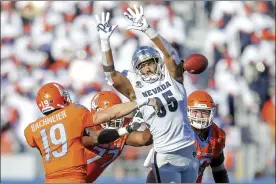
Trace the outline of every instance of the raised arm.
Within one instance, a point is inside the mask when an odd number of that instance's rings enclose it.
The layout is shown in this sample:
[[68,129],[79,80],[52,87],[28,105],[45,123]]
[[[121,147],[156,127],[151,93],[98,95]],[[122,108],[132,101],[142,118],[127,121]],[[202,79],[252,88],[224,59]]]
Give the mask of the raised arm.
[[141,99],[138,99],[134,101],[130,102],[123,103],[115,105],[102,111],[99,111],[94,114],[93,119],[93,123],[94,125],[98,125],[109,121],[113,119],[116,119],[125,116],[135,110],[145,105],[148,105],[153,107],[156,113],[159,112],[160,107],[161,109],[161,104],[155,99],[157,98],[145,98]]
[[124,116],[130,113],[136,109],[143,106],[144,105],[148,104],[149,99],[144,99],[142,100],[137,100],[120,104],[115,105],[109,108],[102,111],[98,111],[93,117],[93,123],[94,125],[98,125],[109,121],[113,119],[116,119]]
[[108,11],[106,14],[102,11],[102,18],[101,22],[99,18],[96,14],[95,16],[97,23],[97,29],[100,37],[102,54],[102,61],[104,73],[106,77],[107,84],[112,85],[119,92],[125,96],[130,100],[132,101],[136,99],[134,91],[130,82],[126,77],[119,72],[115,70],[113,57],[112,52],[110,45],[110,37],[117,25],[115,25],[111,26],[109,21],[110,15]]
[[164,57],[164,62],[171,76],[176,80],[181,83],[183,83],[183,68],[177,53],[176,52],[169,43],[150,26],[147,21],[144,15],[142,6],[140,6],[140,11],[134,4],[135,13],[129,8],[127,9],[129,13],[125,12],[124,13],[125,16],[133,22],[132,25],[127,28],[127,30],[137,30],[141,31],[147,35],[161,51],[163,53]]
[[89,128],[85,128],[85,130],[83,136],[81,140],[83,145],[86,147],[95,146],[93,145],[102,144],[106,144],[112,142],[125,135],[128,134],[132,133],[132,132],[137,130],[139,128],[136,123],[136,125],[129,125],[125,127],[122,127],[118,129],[109,129],[99,130],[95,130],[91,127]]
[[[152,137],[148,129],[144,131],[138,132],[137,130],[140,126],[142,122],[144,122],[143,118],[139,115],[140,111],[137,111],[130,124],[125,127],[122,127],[118,129],[113,129],[95,130],[91,127],[86,127],[84,130],[82,140],[82,144],[86,147],[88,147],[99,144],[104,144],[112,142],[125,135],[128,134],[127,143],[128,145],[137,146],[141,146],[148,145],[152,144]],[[126,106],[128,106],[129,110],[130,110],[134,103],[139,107],[143,105],[139,103],[144,103],[146,102],[138,101],[138,103],[136,102],[128,102]],[[157,102],[153,99],[149,100],[147,101],[149,101],[149,105],[153,105]],[[103,115],[99,113],[98,113],[98,115]]]

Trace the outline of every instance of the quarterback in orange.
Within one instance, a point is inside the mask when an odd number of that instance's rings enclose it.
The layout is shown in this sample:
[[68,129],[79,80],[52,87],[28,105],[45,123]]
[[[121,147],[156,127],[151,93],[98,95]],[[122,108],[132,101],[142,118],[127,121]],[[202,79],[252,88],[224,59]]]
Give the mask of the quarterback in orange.
[[45,182],[85,182],[87,174],[87,167],[85,155],[85,150],[84,146],[108,143],[113,141],[126,134],[135,130],[135,127],[131,125],[117,129],[109,130],[92,130],[93,123],[101,123],[124,116],[128,114],[139,107],[148,103],[148,101],[131,102],[123,104],[119,104],[108,109],[107,114],[103,111],[92,114],[87,108],[77,103],[72,103],[68,92],[59,83],[48,83],[41,87],[38,92],[36,98],[36,102],[40,110],[45,116],[31,123],[25,128],[24,132],[27,143],[32,147],[37,148],[40,152],[43,158],[43,162],[46,174],[45,178]]
[[224,165],[224,157],[223,150],[225,146],[225,132],[214,123],[213,122],[213,118],[215,111],[215,104],[211,96],[207,92],[203,91],[195,91],[188,96],[188,116],[191,125],[195,133],[196,144],[197,152],[197,156],[200,162],[199,172],[197,180],[197,183],[201,183],[204,171],[206,167],[211,166],[214,180],[217,183],[229,183],[228,175]]
[[[129,145],[139,147],[139,146],[148,145],[152,144],[152,138],[150,133],[148,129],[143,130],[145,131],[134,131],[129,134],[123,136],[111,143],[107,144],[100,144],[93,146],[87,147],[86,152],[85,150],[87,165],[87,177],[86,182],[89,183],[94,182],[100,175],[115,159],[119,157],[125,145]],[[117,94],[113,92],[109,91],[103,91],[105,92],[100,92],[95,95],[91,101],[91,113],[97,113],[98,111],[102,111],[111,107],[117,104],[121,104],[121,100]],[[93,127],[95,130],[110,129],[117,129],[128,125],[134,122],[138,123],[142,123],[143,119],[139,117],[139,110],[133,118],[123,117],[104,123],[100,125],[96,125]]]

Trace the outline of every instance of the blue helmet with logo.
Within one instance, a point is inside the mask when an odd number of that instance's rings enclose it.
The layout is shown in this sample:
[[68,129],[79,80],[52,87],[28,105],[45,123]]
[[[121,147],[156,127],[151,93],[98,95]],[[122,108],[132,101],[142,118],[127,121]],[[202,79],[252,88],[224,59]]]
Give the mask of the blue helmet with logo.
[[[141,46],[137,48],[133,55],[132,60],[132,65],[136,73],[138,73],[141,77],[143,81],[150,83],[152,83],[158,80],[162,75],[161,71],[162,67],[162,64],[161,57],[158,51],[151,47],[147,46]],[[141,73],[141,72],[139,69],[140,64],[149,60],[150,60],[152,59],[154,60],[156,65],[157,65],[157,68],[154,74],[146,75]]]

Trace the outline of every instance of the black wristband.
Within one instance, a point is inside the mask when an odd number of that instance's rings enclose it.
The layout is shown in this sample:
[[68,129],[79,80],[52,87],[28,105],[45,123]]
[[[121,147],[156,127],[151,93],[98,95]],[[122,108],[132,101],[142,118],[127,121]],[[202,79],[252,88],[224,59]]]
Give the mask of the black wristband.
[[114,141],[118,139],[119,137],[120,139],[120,137],[117,130],[115,129],[106,129],[104,130],[99,134],[98,139],[98,143],[101,144],[106,144]]
[[103,65],[103,68],[104,72],[110,72],[115,71],[114,65],[109,66]]
[[212,167],[216,167],[221,165],[224,161],[225,157],[224,158],[224,153],[222,152],[217,158],[213,159],[210,165]]
[[126,129],[129,134],[132,132],[133,132],[132,126],[131,125],[127,125],[129,126],[126,126]]

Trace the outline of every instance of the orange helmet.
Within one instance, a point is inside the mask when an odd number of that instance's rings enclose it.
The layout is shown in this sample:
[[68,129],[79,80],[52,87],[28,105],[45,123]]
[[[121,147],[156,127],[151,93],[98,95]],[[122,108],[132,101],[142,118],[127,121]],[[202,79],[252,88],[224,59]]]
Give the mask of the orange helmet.
[[[93,98],[91,101],[91,111],[92,113],[96,113],[97,111],[101,111],[106,109],[114,105],[122,103],[121,102],[121,100],[119,96],[115,93],[111,91],[101,91],[103,92],[98,92]],[[110,120],[112,121],[101,124],[102,128],[107,129],[113,129],[118,128],[123,126],[124,119],[123,117],[115,120]]]
[[[215,105],[216,106],[212,98],[207,92],[198,90],[199,91],[195,91],[188,96],[188,117],[190,121],[191,126],[195,127],[197,129],[203,129],[207,128],[211,125],[213,121],[213,117],[215,109]],[[199,117],[195,115],[194,116],[193,110],[202,110],[206,111],[210,110],[209,117],[207,118]]]
[[71,103],[71,100],[69,94],[64,88],[63,86],[57,83],[51,82],[53,83],[48,83],[42,86],[39,90],[36,96],[36,102],[38,107],[43,114],[58,109],[63,108]]

